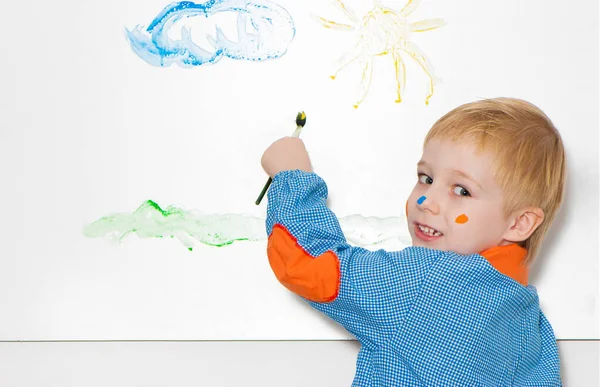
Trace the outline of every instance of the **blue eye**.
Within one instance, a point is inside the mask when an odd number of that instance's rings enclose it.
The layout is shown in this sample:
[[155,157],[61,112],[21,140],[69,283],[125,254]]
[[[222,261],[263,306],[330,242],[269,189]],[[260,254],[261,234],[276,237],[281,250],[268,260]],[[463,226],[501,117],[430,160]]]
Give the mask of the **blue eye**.
[[466,189],[460,186],[456,186],[453,190],[454,193],[460,196],[464,196],[469,197],[471,196],[470,192]]
[[433,179],[430,177],[424,174],[420,173],[419,175],[418,173],[418,178],[420,183],[427,184],[431,184],[433,183]]

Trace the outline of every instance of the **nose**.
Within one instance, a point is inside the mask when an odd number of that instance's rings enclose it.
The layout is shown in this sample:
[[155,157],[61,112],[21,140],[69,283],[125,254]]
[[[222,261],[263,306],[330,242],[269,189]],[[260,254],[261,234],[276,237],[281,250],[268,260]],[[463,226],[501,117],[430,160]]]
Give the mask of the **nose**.
[[422,211],[428,211],[432,214],[435,215],[439,214],[439,210],[440,211],[438,202],[435,198],[431,189],[427,191],[429,192],[425,192],[422,196],[418,198],[417,203],[417,207]]

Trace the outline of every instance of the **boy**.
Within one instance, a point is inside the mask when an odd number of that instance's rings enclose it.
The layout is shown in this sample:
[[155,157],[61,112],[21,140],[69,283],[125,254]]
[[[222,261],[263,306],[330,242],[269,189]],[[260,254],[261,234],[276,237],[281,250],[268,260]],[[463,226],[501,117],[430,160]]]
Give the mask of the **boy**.
[[273,180],[268,196],[267,229],[269,236],[267,254],[273,271],[283,285],[344,326],[361,344],[353,386],[561,386],[558,350],[552,328],[540,309],[536,289],[527,281],[527,265],[532,262],[562,200],[565,175],[565,153],[560,136],[548,118],[536,107],[522,100],[500,98],[465,104],[451,111],[435,123],[425,139],[422,158],[418,163],[416,184],[406,204],[406,211],[413,246],[397,252],[370,251],[348,245],[335,216],[326,206],[327,188],[323,180],[314,173],[302,141],[295,138],[280,138],[265,151],[260,163]]

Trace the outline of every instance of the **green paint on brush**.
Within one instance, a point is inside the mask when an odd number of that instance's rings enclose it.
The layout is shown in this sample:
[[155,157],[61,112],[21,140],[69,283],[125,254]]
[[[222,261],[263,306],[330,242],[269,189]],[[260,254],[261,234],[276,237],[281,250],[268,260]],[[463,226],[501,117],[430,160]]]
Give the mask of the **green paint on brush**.
[[[88,237],[107,237],[120,241],[132,233],[141,238],[175,238],[182,242],[190,252],[197,243],[212,246],[221,247],[230,245],[237,241],[258,241],[266,239],[265,220],[251,215],[233,214],[206,214],[193,210],[187,210],[174,206],[169,206],[164,209],[152,200],[148,200],[132,213],[120,213],[103,217],[88,225],[84,229],[84,235]],[[377,245],[392,239],[396,239],[407,246],[411,243],[405,218],[393,217],[381,218],[358,215],[352,215],[339,219],[340,226],[348,242],[353,245],[362,246]]]
[[197,211],[190,211],[174,206],[169,206],[164,209],[152,200],[148,200],[132,213],[122,213],[105,216],[90,224],[84,228],[84,235],[88,237],[108,237],[120,241],[129,235],[134,233],[140,238],[161,238],[168,237],[178,239],[191,251],[197,242],[207,245],[220,247],[229,245],[237,241],[255,241],[265,239],[265,228],[264,221],[253,216],[232,214],[222,215],[215,215],[203,214]]

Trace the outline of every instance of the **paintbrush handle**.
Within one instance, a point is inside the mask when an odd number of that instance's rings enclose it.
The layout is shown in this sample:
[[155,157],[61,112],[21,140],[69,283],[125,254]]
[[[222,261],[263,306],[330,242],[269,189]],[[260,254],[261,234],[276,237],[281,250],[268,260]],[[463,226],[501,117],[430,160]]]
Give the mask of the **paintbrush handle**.
[[269,187],[272,182],[272,178],[270,177],[269,177],[261,192],[256,201],[255,204],[258,205],[260,204]]
[[299,138],[297,137],[299,137],[302,130],[303,126],[297,126],[297,127],[293,133],[292,133],[291,137]]

